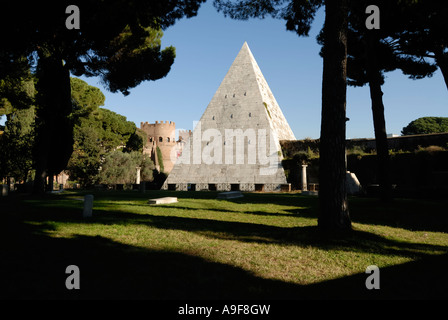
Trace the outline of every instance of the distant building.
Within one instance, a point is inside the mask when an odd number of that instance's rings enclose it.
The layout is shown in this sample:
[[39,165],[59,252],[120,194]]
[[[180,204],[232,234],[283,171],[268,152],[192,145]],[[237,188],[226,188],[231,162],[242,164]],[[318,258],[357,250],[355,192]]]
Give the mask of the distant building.
[[[140,129],[144,131],[147,135],[146,145],[143,151],[144,154],[148,154],[156,166],[157,169],[166,173],[170,173],[174,165],[173,160],[177,159],[182,153],[183,146],[191,133],[191,130],[187,131],[179,130],[179,137],[176,141],[175,134],[175,122],[169,121],[155,121],[155,123],[141,122]],[[159,149],[161,155],[162,163],[160,163],[157,149]]]

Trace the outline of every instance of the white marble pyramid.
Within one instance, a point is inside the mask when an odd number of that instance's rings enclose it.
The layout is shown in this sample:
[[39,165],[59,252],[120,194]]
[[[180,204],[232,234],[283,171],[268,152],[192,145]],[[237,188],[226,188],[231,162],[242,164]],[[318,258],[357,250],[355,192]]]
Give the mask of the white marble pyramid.
[[279,140],[296,140],[293,133],[269,87],[248,46],[245,42],[216,92],[193,131],[192,135],[183,149],[182,155],[178,158],[172,170],[162,188],[176,190],[210,190],[227,191],[231,190],[250,191],[259,190],[272,191],[279,190],[286,181],[285,175],[281,164],[282,155]]

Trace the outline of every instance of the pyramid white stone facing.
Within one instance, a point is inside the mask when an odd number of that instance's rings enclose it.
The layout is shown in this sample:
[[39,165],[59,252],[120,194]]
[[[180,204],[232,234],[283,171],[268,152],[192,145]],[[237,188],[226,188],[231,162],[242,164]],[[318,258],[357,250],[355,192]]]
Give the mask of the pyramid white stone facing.
[[245,42],[216,92],[193,131],[192,136],[187,142],[179,159],[173,159],[176,163],[164,184],[163,189],[187,190],[191,188],[198,190],[208,189],[222,191],[235,190],[250,191],[263,189],[267,191],[279,190],[282,184],[286,184],[286,180],[281,163],[282,155],[279,140],[295,140],[294,135],[266,81],[247,44]]

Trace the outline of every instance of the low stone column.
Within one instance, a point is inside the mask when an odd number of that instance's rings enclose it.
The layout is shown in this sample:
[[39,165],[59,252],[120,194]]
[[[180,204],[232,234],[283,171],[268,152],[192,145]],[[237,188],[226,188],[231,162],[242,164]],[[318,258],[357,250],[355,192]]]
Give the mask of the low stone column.
[[141,179],[140,175],[141,167],[136,167],[136,184],[140,184]]
[[307,176],[306,171],[307,165],[303,164],[302,165],[302,182],[301,180],[302,188],[302,192],[304,191],[308,191],[307,188]]

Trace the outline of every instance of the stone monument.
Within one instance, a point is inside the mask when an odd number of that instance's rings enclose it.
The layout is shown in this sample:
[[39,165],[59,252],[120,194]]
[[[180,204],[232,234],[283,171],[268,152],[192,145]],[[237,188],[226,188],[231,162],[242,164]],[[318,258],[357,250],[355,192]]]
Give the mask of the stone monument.
[[180,190],[253,191],[257,190],[272,191],[280,191],[282,185],[287,183],[281,162],[283,156],[279,140],[295,140],[295,137],[248,46],[245,42],[199,121],[196,125],[181,154],[161,189]]

